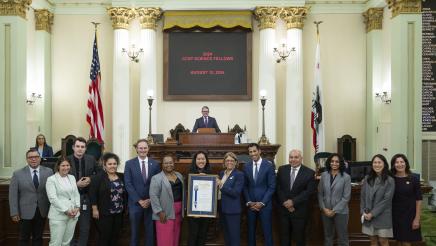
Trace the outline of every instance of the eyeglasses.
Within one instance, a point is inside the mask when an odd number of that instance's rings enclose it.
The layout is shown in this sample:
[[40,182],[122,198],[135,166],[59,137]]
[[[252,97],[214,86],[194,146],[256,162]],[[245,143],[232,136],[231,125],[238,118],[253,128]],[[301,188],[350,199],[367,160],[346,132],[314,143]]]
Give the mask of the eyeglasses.
[[208,113],[210,111],[201,111],[204,113]]
[[39,154],[38,156],[28,156],[27,159],[36,159],[40,158]]

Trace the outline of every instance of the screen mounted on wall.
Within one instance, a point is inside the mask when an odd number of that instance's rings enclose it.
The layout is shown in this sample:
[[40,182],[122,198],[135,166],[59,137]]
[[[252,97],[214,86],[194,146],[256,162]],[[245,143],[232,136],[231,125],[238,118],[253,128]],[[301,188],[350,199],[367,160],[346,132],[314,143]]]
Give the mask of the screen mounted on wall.
[[238,31],[234,32],[170,32],[164,33],[164,100],[251,100],[251,32]]

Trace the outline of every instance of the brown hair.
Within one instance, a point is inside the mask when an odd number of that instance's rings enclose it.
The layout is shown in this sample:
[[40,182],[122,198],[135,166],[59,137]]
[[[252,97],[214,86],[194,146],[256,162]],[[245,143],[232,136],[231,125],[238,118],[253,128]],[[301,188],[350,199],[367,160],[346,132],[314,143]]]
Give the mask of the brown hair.
[[65,157],[61,156],[61,158],[60,156],[54,167],[54,171],[57,172],[59,172],[59,168],[61,164],[65,161],[66,162],[70,165],[70,169],[71,168],[71,164],[69,160]]
[[239,164],[237,156],[232,152],[228,152],[224,155],[223,162],[223,166],[225,169],[225,159],[226,161],[227,157],[230,157],[235,160],[235,168],[238,168],[238,164]]

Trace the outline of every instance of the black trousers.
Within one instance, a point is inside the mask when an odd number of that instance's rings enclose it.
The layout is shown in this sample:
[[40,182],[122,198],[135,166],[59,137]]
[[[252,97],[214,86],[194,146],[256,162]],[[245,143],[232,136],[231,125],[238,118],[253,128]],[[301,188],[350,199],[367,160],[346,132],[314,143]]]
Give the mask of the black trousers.
[[97,220],[96,221],[98,232],[99,232],[98,243],[99,246],[116,246],[118,241],[121,230],[122,224],[123,216],[122,212],[118,214],[106,215],[100,215],[99,219]]
[[189,226],[188,233],[188,246],[204,246],[206,242],[208,229],[209,222],[210,218],[194,218],[190,217],[188,222]]
[[295,241],[296,246],[306,246],[305,237],[305,233],[306,221],[308,220],[308,216],[304,217],[296,218],[285,208],[281,207],[280,210],[280,246],[287,246],[291,245],[291,240]]
[[[43,218],[40,213],[39,208],[37,207],[33,218],[29,220],[21,219],[19,225],[19,245],[22,246],[26,246],[30,245],[37,246],[42,246],[42,237],[46,220],[46,218]],[[32,244],[30,244],[30,238],[32,238]]]

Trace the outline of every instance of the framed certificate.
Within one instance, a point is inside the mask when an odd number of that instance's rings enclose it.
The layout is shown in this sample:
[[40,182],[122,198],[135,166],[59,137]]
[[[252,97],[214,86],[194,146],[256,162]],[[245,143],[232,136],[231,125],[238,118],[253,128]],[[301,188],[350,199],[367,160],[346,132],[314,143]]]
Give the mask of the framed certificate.
[[188,179],[188,189],[187,212],[187,216],[194,217],[217,217],[217,184],[216,180],[218,176],[214,175],[189,174]]

